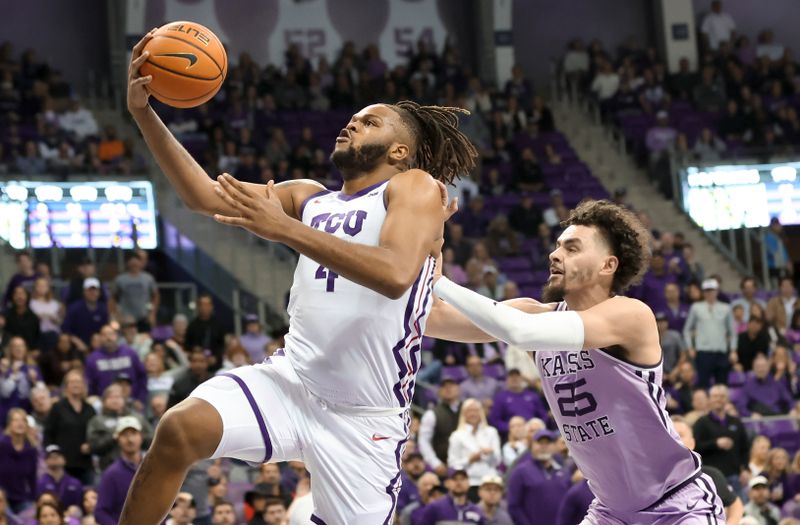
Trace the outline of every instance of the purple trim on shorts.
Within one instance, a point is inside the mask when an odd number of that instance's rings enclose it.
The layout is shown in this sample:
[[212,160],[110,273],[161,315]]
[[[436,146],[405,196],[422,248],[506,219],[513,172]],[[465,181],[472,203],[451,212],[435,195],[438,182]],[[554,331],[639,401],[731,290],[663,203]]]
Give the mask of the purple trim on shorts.
[[327,190],[322,190],[307,197],[303,201],[299,210],[299,219],[302,223],[304,209],[309,200],[332,192],[326,189]]
[[317,525],[327,525],[323,520],[314,514],[312,513],[310,520],[313,523]]
[[349,201],[355,199],[364,195],[386,183],[389,182],[390,179],[385,180],[369,186],[353,194],[349,195],[338,192],[337,198],[344,201]]
[[402,451],[408,439],[408,415],[406,415],[405,424],[406,437],[398,442],[395,452],[396,465],[398,470],[396,475],[391,479],[385,490],[390,496],[392,503],[389,514],[387,516],[382,525],[389,525],[396,509],[397,501],[397,497],[394,488],[398,481],[401,480],[401,459]]
[[253,411],[260,429],[264,443],[265,449],[265,455],[263,462],[267,462],[271,458],[273,451],[272,444],[264,420],[249,388],[240,377],[229,373],[224,373],[219,375],[222,376],[232,378],[241,388]]

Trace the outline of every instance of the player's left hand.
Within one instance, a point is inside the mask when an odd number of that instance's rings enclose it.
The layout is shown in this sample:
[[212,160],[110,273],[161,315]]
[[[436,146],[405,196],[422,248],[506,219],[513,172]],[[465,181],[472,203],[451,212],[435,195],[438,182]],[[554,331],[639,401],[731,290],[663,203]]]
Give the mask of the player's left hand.
[[284,226],[290,218],[284,211],[272,181],[267,184],[263,193],[254,193],[229,174],[222,174],[217,179],[218,183],[215,187],[215,192],[230,206],[238,212],[240,216],[227,216],[219,214],[214,214],[214,219],[220,223],[243,228],[267,240],[276,240],[280,232],[284,230]]
[[449,195],[446,186],[442,182],[437,180],[436,182],[439,188],[440,193],[442,201],[443,210],[445,215],[444,220],[447,221],[454,214],[458,211],[458,197],[453,198],[451,202],[449,199]]

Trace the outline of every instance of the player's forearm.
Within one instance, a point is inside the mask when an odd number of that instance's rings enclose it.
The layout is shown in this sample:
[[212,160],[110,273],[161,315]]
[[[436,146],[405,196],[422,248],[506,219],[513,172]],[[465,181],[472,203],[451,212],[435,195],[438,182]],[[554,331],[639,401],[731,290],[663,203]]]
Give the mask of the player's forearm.
[[425,331],[426,336],[449,341],[465,343],[480,343],[493,342],[498,340],[479,328],[470,320],[455,308],[440,299],[436,299],[426,324]]
[[463,287],[459,286],[445,278],[440,278],[435,287],[435,293],[454,307],[486,333],[510,344],[530,350],[546,349],[572,351],[582,350],[584,343],[584,332],[583,323],[577,312],[549,312],[538,314],[528,314],[507,305],[491,300]]
[[201,167],[173,135],[151,107],[147,105],[145,109],[130,111],[133,117],[141,131],[144,139],[162,171],[176,190],[183,202],[192,210],[207,214],[211,214],[217,211],[221,201],[214,193],[212,181]]
[[371,289],[392,299],[401,297],[419,274],[425,254],[403,258],[392,250],[379,246],[371,246],[345,241],[327,233],[316,230],[294,219],[287,221],[284,233],[278,241],[283,243],[346,279]]

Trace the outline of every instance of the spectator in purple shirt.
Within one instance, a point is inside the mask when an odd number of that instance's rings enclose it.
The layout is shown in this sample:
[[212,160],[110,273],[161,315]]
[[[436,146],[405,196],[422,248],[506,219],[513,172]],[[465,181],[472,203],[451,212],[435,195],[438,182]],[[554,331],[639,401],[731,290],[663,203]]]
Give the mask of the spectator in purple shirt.
[[419,494],[419,498],[407,504],[402,511],[398,511],[399,521],[401,525],[417,525],[428,505],[437,499],[442,497],[447,493],[441,485],[439,478],[434,472],[425,472],[419,479],[416,485]]
[[462,400],[470,398],[477,399],[482,402],[486,410],[490,409],[494,396],[501,387],[495,378],[484,376],[483,369],[483,363],[479,355],[468,356],[466,362],[466,369],[468,376],[460,385],[461,395]]
[[673,146],[678,133],[669,123],[669,114],[665,111],[659,111],[656,115],[657,121],[656,125],[647,131],[645,139],[647,149],[652,158],[658,158],[662,154],[668,152]]
[[489,418],[490,425],[494,427],[504,436],[508,433],[510,419],[514,416],[520,416],[528,420],[535,417],[547,419],[547,410],[539,394],[535,391],[526,387],[525,382],[518,369],[512,369],[507,372],[506,389],[499,391],[494,398]]
[[132,395],[144,405],[147,399],[147,373],[136,351],[127,346],[118,344],[119,339],[117,331],[109,325],[105,325],[100,331],[102,346],[88,356],[85,364],[87,381],[90,395],[99,395],[123,373],[127,373],[132,385]]
[[514,467],[510,475],[508,485],[508,506],[509,512],[516,525],[550,525],[556,523],[557,514],[562,500],[571,484],[571,473],[553,460],[552,446],[558,434],[547,430],[540,430],[532,437],[530,449],[530,459],[521,458]]
[[662,310],[666,315],[668,322],[668,329],[682,333],[684,325],[688,316],[689,305],[681,302],[680,295],[680,287],[675,283],[669,283],[664,286],[664,306]]
[[37,276],[34,270],[34,264],[31,255],[25,252],[18,252],[15,257],[17,267],[17,271],[11,278],[8,283],[3,297],[3,301],[0,305],[0,309],[10,303],[13,290],[19,286],[22,286],[30,291]]
[[569,488],[559,508],[555,525],[577,525],[581,524],[586,514],[591,503],[595,497],[588,485],[588,482],[580,475],[579,480]]
[[496,475],[487,475],[483,477],[479,490],[480,501],[478,505],[484,515],[487,525],[515,525],[508,512],[501,504],[503,498],[504,486],[502,478]]
[[14,515],[11,512],[8,505],[8,500],[4,489],[0,488],[0,525],[22,525],[22,521],[20,520]]
[[436,525],[441,522],[488,525],[482,512],[478,506],[468,501],[467,494],[469,487],[469,477],[465,470],[456,470],[447,482],[450,494],[426,506],[421,518],[416,525]]
[[416,451],[407,455],[403,461],[401,475],[402,483],[400,491],[397,498],[396,509],[399,514],[409,504],[420,499],[420,494],[417,485],[420,478],[425,472],[426,466],[422,455]]
[[665,286],[677,282],[675,275],[667,271],[665,260],[664,256],[659,252],[655,252],[652,257],[650,270],[645,275],[641,284],[637,286],[633,294],[648,305],[653,311],[657,312],[662,310],[666,307],[665,292]]
[[769,360],[762,354],[757,354],[753,360],[753,371],[749,374],[744,387],[747,397],[747,408],[752,412],[766,416],[784,414],[788,412],[792,403],[792,398],[784,383],[777,380],[770,374],[770,367]]
[[12,337],[5,349],[4,355],[0,359],[0,421],[4,420],[9,410],[16,407],[31,411],[30,395],[31,391],[38,384],[43,386],[41,373],[38,367],[28,359],[28,348],[24,339],[20,337]]
[[142,442],[141,425],[138,419],[134,417],[123,417],[118,420],[114,434],[121,452],[120,457],[104,472],[98,485],[98,499],[95,518],[99,525],[116,525],[119,520],[129,487],[142,458]]
[[45,457],[46,471],[39,479],[37,484],[36,493],[37,497],[46,492],[50,492],[56,495],[63,508],[67,509],[72,506],[81,507],[83,498],[83,487],[80,481],[65,472],[66,458],[58,445],[53,444],[46,447],[45,452]]
[[466,209],[458,219],[463,228],[464,234],[468,238],[482,237],[486,230],[488,225],[488,221],[486,213],[484,209],[484,200],[482,196],[477,195],[470,200]]
[[36,475],[38,456],[36,447],[30,436],[30,432],[25,411],[19,408],[14,408],[9,411],[4,435],[0,436],[0,487],[5,491],[11,511],[17,514],[29,507],[34,499],[34,492],[36,488]]
[[245,315],[245,331],[240,337],[240,342],[247,352],[253,364],[257,364],[262,362],[266,356],[266,347],[272,340],[269,336],[264,333],[261,324],[257,315],[251,314]]
[[109,322],[108,305],[100,300],[100,281],[93,277],[83,280],[83,300],[74,302],[68,307],[62,327],[62,332],[77,336],[87,345],[91,345],[91,339],[94,334],[99,332],[102,327]]

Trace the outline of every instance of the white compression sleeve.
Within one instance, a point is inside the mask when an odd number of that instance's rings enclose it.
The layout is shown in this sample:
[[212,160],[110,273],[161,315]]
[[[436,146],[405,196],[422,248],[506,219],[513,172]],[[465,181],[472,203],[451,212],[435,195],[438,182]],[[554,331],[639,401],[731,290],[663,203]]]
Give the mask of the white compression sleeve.
[[530,351],[544,350],[565,351],[578,351],[583,348],[584,338],[584,323],[576,311],[547,312],[538,314],[530,314],[497,302],[456,284],[442,276],[435,285],[434,292],[442,299],[457,309],[481,329],[490,335],[508,343]]

